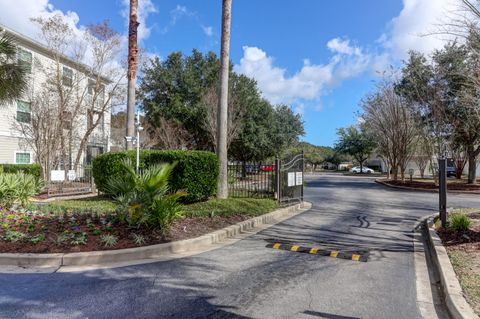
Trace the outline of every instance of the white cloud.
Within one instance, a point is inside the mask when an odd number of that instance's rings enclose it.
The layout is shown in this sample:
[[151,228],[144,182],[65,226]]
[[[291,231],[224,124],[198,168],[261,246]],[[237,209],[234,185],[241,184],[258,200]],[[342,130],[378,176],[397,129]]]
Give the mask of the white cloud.
[[[150,14],[158,12],[158,10],[151,0],[139,0],[138,7],[138,15],[137,19],[139,23],[138,32],[138,40],[142,41],[146,39],[150,36],[151,32],[151,28],[147,24],[147,19]],[[123,0],[122,4],[124,8],[121,13],[125,20],[125,24],[128,29],[129,20],[130,0]]]
[[299,115],[303,117],[305,112],[305,105],[302,103],[299,104],[294,107],[294,113]]
[[170,11],[170,20],[167,26],[164,27],[161,31],[161,33],[166,34],[171,28],[175,26],[178,21],[179,20],[183,17],[193,17],[197,19],[198,20],[197,14],[194,12],[189,10],[186,6],[178,5],[174,8],[174,9]]
[[[318,101],[322,95],[328,89],[340,84],[344,80],[357,76],[370,68],[375,60],[373,56],[369,54],[365,54],[360,47],[352,46],[348,39],[341,39],[337,38],[328,42],[327,46],[334,54],[328,63],[324,64],[313,64],[305,58],[302,68],[293,75],[289,75],[286,69],[274,65],[274,59],[261,49],[257,47],[245,46],[243,56],[239,64],[234,67],[236,72],[246,75],[255,79],[264,97],[273,103],[297,103],[298,107],[302,101]],[[297,110],[303,110],[303,106]]]
[[350,40],[348,39],[334,38],[327,43],[327,47],[334,53],[349,55],[361,55],[362,53],[360,48],[351,46],[350,44]]
[[13,30],[33,38],[37,38],[39,33],[37,26],[31,22],[30,18],[42,17],[47,18],[59,14],[63,16],[65,21],[74,29],[74,32],[79,32],[80,28],[78,25],[80,19],[77,13],[72,11],[68,11],[65,13],[59,10],[55,9],[53,5],[49,3],[49,0],[38,0],[34,1],[30,0],[0,0],[0,23]]
[[201,25],[202,29],[206,36],[210,37],[213,36],[213,27],[211,26],[205,26]]
[[399,15],[391,21],[388,27],[388,32],[380,37],[379,41],[385,48],[391,52],[393,58],[402,59],[406,57],[409,50],[415,50],[427,54],[431,52],[435,49],[440,49],[451,37],[438,34],[439,28],[447,23],[451,17],[451,14],[458,9],[459,0],[403,0],[403,8]]

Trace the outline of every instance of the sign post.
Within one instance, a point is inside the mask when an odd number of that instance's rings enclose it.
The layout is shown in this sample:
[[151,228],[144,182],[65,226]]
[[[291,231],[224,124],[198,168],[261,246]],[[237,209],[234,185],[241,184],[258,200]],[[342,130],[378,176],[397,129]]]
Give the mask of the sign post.
[[447,159],[443,157],[438,160],[439,174],[439,210],[442,228],[447,226],[447,207],[446,209],[447,203],[447,173],[446,169],[447,165]]
[[414,169],[409,169],[410,181],[411,182],[413,182]]

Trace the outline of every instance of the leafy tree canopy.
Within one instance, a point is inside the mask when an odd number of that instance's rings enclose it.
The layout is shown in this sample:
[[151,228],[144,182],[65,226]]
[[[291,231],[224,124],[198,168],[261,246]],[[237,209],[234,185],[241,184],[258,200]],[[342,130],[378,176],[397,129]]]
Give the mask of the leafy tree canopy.
[[[205,106],[205,97],[212,89],[218,88],[219,60],[216,54],[211,52],[205,55],[194,49],[190,56],[185,56],[178,52],[171,53],[163,62],[156,58],[152,59],[144,66],[139,93],[142,106],[146,114],[146,118],[152,126],[158,126],[162,117],[181,126],[188,132],[192,139],[190,144],[196,150],[214,150],[214,144],[212,136],[203,124],[208,113],[213,108]],[[255,81],[243,75],[237,74],[231,70],[230,77],[229,103],[235,103],[243,108],[240,129],[230,145],[229,154],[230,159],[245,161],[259,161],[277,155],[281,155],[289,145],[298,141],[299,136],[304,134],[303,122],[300,116],[294,113],[289,106],[285,105],[274,106],[262,97]]]
[[336,150],[341,153],[352,156],[360,165],[362,168],[364,160],[367,160],[370,155],[373,151],[376,145],[372,138],[361,128],[357,128],[356,126],[351,126],[346,128],[341,128],[337,130],[337,134],[339,138],[338,142],[335,146]]

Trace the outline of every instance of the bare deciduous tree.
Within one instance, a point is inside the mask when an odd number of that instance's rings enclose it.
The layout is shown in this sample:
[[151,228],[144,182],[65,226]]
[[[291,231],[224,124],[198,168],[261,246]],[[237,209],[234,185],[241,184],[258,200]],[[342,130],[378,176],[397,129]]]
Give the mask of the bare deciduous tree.
[[[18,123],[17,127],[23,133],[26,143],[34,149],[38,163],[42,164],[45,173],[59,165],[65,168],[76,169],[83,157],[87,143],[93,138],[106,142],[108,138],[105,131],[105,115],[109,113],[113,104],[122,96],[120,83],[125,75],[124,69],[115,62],[121,46],[120,36],[105,23],[90,26],[80,34],[74,31],[60,14],[52,17],[31,19],[40,27],[42,40],[49,50],[51,61],[34,60],[34,68],[45,80],[40,89],[31,93],[32,108],[31,113],[32,123]],[[48,136],[55,136],[55,138],[45,138]]]
[[157,148],[169,150],[175,150],[188,149],[192,148],[191,141],[193,140],[189,133],[180,125],[167,120],[161,116],[159,119],[159,125],[155,127],[151,126],[148,122],[145,122],[145,129],[141,135],[141,144],[142,148]]
[[415,153],[412,158],[418,167],[420,172],[421,178],[423,179],[425,175],[425,171],[429,163],[431,162],[433,154],[433,146],[431,139],[428,134],[425,130],[419,129],[419,134],[416,147],[415,149]]
[[[229,90],[228,107],[227,141],[227,149],[228,149],[232,141],[237,137],[241,130],[244,116],[247,106],[245,105],[241,105],[240,99],[235,96],[234,90]],[[205,129],[209,132],[215,151],[217,146],[217,120],[218,90],[214,86],[208,89],[203,97],[202,102],[206,115],[204,119],[204,123]]]
[[393,179],[398,180],[398,169],[400,169],[400,175],[403,182],[405,178],[405,168],[415,152],[415,148],[418,135],[418,125],[410,104],[402,97],[396,93],[392,84],[386,82],[378,86],[378,91],[369,96],[363,101],[362,105],[364,112],[363,117],[365,121],[365,125],[375,139],[378,144],[378,153],[387,160],[393,172]]

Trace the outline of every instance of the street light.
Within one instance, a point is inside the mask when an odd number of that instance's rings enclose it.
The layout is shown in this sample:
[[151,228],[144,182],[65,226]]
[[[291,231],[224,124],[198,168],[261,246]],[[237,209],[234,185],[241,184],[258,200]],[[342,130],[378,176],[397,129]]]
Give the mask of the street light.
[[145,129],[141,126],[140,119],[140,113],[137,113],[135,120],[135,125],[136,135],[135,137],[131,136],[125,136],[125,140],[129,143],[132,142],[137,145],[136,146],[136,173],[139,174],[140,151],[140,132],[144,130]]

